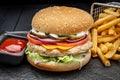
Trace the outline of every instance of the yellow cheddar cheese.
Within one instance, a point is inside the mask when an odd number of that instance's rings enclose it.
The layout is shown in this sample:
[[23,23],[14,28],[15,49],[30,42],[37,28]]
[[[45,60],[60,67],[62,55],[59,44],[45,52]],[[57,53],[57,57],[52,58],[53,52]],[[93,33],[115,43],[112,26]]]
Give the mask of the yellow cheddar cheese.
[[66,46],[68,47],[64,46],[52,45],[46,45],[42,44],[43,47],[47,49],[57,49],[55,48],[63,50],[67,50],[73,47],[74,46]]

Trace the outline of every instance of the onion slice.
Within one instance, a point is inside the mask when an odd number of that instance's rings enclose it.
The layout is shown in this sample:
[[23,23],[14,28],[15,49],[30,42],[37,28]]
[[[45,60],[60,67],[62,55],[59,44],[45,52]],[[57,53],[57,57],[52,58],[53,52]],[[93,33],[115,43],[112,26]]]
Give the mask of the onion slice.
[[42,39],[36,36],[30,34],[30,37],[37,40],[42,42],[43,43],[47,43],[54,44],[58,42],[60,42],[60,40],[56,40],[52,39],[48,38],[50,39],[46,38]]
[[83,40],[87,37],[87,34],[85,34],[82,38],[73,40],[65,40],[66,42],[71,43],[77,42]]

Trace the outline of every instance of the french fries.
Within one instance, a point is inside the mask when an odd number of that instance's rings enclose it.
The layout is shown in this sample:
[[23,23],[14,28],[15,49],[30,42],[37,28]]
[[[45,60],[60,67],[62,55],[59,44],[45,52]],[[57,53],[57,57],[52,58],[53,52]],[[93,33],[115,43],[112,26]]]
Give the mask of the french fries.
[[101,32],[119,23],[120,23],[120,18],[116,18],[118,19],[115,19],[105,24],[100,26],[97,28],[98,32]]
[[92,27],[96,27],[102,24],[103,22],[108,21],[109,21],[116,18],[114,15],[108,15],[98,20],[94,23]]
[[109,35],[111,36],[102,36],[97,39],[97,40],[98,43],[102,43],[103,41],[103,43],[107,42],[111,42],[118,38],[120,36],[118,35],[113,36]]
[[99,19],[95,21],[92,27],[91,32],[92,35],[91,36],[93,44],[93,47],[91,48],[92,56],[95,57],[99,57],[102,62],[105,66],[111,66],[110,60],[112,59],[113,60],[120,60],[120,9],[112,8],[108,8],[104,10],[104,12],[99,14],[98,18]]
[[104,56],[109,59],[112,58],[112,57],[116,52],[120,44],[120,38],[118,38],[113,44],[113,49],[109,50]]
[[104,17],[108,15],[109,14],[104,13],[100,13],[99,15],[99,19]]
[[120,14],[116,12],[109,9],[105,9],[104,12],[111,15],[118,16],[116,17],[120,16]]

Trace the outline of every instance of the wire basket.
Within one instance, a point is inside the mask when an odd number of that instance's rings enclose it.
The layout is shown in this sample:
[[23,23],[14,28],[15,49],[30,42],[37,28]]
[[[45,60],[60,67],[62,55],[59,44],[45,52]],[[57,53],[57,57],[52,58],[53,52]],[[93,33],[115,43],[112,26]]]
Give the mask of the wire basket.
[[92,4],[91,7],[91,12],[90,12],[93,17],[94,20],[96,21],[98,18],[99,14],[103,12],[103,10],[107,8],[108,7],[120,8],[120,3],[119,2],[115,2],[103,3],[98,3],[96,2]]

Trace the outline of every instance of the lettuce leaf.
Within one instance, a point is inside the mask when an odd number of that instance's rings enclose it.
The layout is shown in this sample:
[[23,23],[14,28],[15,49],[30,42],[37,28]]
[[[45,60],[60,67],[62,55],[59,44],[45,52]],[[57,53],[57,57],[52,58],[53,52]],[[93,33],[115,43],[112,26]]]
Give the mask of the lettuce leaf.
[[[75,56],[69,55],[64,56],[60,57],[50,57],[42,56],[35,52],[32,52],[27,49],[26,48],[25,52],[30,58],[39,60],[44,62],[48,62],[53,61],[57,63],[68,63],[76,61],[77,62],[81,62],[79,61],[83,58],[83,54],[79,54]],[[84,52],[84,54],[85,54],[85,53]]]

